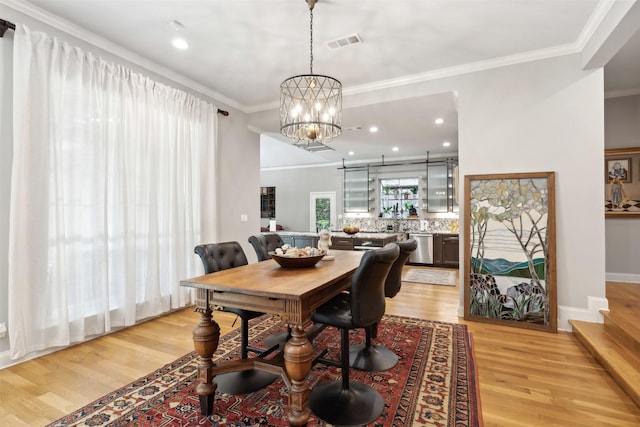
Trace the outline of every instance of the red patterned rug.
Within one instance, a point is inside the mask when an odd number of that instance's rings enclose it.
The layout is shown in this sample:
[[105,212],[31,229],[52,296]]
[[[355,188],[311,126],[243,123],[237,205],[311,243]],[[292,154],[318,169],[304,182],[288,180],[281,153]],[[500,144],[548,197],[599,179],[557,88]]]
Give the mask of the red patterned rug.
[[[476,369],[470,335],[465,325],[454,324],[394,316],[384,316],[375,343],[384,345],[399,355],[400,361],[395,367],[385,372],[371,373],[351,370],[351,378],[371,385],[381,393],[385,402],[384,413],[371,425],[376,426],[439,426],[462,427],[482,425]],[[206,418],[200,415],[198,396],[195,391],[196,373],[196,353],[191,353],[168,365],[56,421],[48,426],[236,426],[287,426],[288,391],[282,380],[278,379],[265,389],[251,394],[237,396],[215,393],[214,414]],[[329,357],[339,361],[340,335],[334,328],[327,328],[313,341],[316,352],[329,347]],[[261,339],[283,327],[277,320],[268,315],[251,321],[251,338]],[[216,356],[217,360],[239,357],[239,332],[235,331],[222,337]],[[316,364],[308,378],[310,386],[328,381],[340,380],[339,368]],[[364,342],[364,330],[351,331],[350,343]],[[328,425],[311,415],[308,426]]]

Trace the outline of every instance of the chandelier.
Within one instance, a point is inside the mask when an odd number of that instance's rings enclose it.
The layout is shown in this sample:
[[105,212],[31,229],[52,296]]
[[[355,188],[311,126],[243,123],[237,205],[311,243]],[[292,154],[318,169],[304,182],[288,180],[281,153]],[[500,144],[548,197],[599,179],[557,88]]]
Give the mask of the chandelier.
[[342,84],[337,80],[329,76],[313,74],[313,7],[318,0],[306,0],[309,6],[310,14],[310,73],[291,77],[283,81],[280,87],[280,130],[282,134],[298,143],[308,144],[313,142],[325,144],[341,134],[342,110]]

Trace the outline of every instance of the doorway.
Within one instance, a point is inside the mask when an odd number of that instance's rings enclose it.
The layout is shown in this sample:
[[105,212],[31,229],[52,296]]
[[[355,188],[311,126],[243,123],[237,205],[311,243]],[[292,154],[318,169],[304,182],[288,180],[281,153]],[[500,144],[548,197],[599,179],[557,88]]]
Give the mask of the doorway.
[[318,232],[323,229],[332,230],[336,224],[336,192],[310,192],[310,226],[309,231],[314,232]]

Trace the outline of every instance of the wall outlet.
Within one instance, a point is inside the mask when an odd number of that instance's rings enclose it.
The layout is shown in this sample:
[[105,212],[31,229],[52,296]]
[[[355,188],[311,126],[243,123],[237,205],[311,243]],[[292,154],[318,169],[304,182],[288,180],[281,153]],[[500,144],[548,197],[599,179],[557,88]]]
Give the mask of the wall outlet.
[[241,214],[240,219],[241,222],[247,222],[248,220],[248,215],[246,214]]
[[4,338],[7,334],[7,324],[5,323],[0,323],[0,338]]

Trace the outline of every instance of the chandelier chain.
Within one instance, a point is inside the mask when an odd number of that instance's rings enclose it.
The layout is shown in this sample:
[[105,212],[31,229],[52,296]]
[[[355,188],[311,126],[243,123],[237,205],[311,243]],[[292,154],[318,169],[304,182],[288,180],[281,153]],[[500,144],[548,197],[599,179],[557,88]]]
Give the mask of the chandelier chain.
[[310,10],[310,74],[313,75],[313,7],[311,7]]

